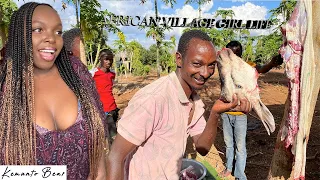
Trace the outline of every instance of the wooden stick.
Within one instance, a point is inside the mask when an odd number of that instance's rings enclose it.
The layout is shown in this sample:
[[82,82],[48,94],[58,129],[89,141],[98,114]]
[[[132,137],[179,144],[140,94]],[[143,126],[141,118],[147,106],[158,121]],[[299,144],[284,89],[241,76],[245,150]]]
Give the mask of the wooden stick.
[[318,151],[315,153],[315,155],[308,157],[306,157],[307,160],[311,160],[316,159],[318,154],[319,154]]
[[252,155],[247,157],[247,159],[254,157],[258,155],[263,155],[263,153],[261,152],[257,152],[259,153],[255,153]]
[[259,166],[268,168],[271,166],[269,165],[262,164],[254,163],[247,162],[247,165],[255,166]]

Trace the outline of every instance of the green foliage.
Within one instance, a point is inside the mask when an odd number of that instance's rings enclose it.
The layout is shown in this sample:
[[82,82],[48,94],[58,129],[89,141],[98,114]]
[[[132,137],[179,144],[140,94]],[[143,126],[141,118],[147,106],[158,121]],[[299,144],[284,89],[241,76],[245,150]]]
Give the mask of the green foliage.
[[[147,32],[146,36],[151,37],[157,42],[148,49],[143,48],[138,42],[134,41],[126,43],[124,34],[119,33],[119,39],[114,43],[118,51],[123,50],[132,52],[132,66],[134,75],[144,75],[148,73],[151,67],[159,67],[160,71],[167,72],[174,71],[176,67],[174,52],[175,48],[175,39],[168,40],[164,40],[164,32],[171,29],[170,28],[162,27],[150,27]],[[187,28],[183,32],[193,29],[199,29],[207,33],[212,38],[213,42],[217,49],[220,49],[226,46],[226,44],[232,40],[237,40],[241,42],[244,48],[243,59],[253,61],[260,64],[257,60],[261,61],[261,63],[265,63],[269,61],[271,57],[278,53],[279,48],[282,43],[282,35],[277,31],[267,36],[263,35],[263,36],[252,37],[247,29],[227,29],[205,28]],[[224,18],[233,17],[235,13],[231,10],[217,10],[216,16],[220,15]],[[283,10],[287,12],[286,16],[290,17],[292,10],[288,10],[284,8]],[[188,3],[199,2],[196,0],[189,0]],[[286,5],[289,9],[293,9],[293,6]],[[273,13],[278,11],[272,10]]]
[[162,0],[164,3],[168,5],[169,4],[172,9],[173,7],[173,6],[176,2],[176,0]]
[[[283,42],[282,35],[280,32],[280,27],[284,24],[289,20],[297,2],[296,0],[285,0],[287,1],[282,1],[278,7],[269,11],[273,14],[269,18],[275,25],[279,25],[273,33],[266,36],[260,36],[256,37],[256,43],[255,52],[256,52],[255,56],[257,63],[265,64],[267,62],[275,55],[278,54],[278,51]],[[282,21],[281,21],[277,18],[282,15],[284,20]]]
[[143,76],[147,75],[150,71],[150,66],[148,65],[144,65],[139,61],[138,60],[135,64],[135,66],[133,70],[133,75],[142,76]]
[[216,48],[220,49],[224,47],[225,47],[226,44],[232,40],[234,40],[236,39],[236,35],[235,30],[231,29],[223,29],[219,30],[215,28],[187,28],[183,31],[185,32],[188,31],[192,29],[198,29],[208,34],[208,35],[212,40],[213,43]]
[[[147,32],[146,37],[152,37],[156,42],[157,49],[156,50],[156,54],[157,74],[159,78],[160,76],[160,68],[159,51],[160,47],[163,42],[165,35],[165,31],[168,31],[172,29],[172,28],[168,26],[162,25],[154,26],[156,25],[152,25],[148,28]],[[174,6],[172,5],[176,3],[176,0],[161,0],[166,4],[170,4],[172,8]],[[158,17],[158,11],[157,0],[154,0],[154,2],[155,16]],[[146,29],[146,27],[142,26],[138,27],[141,29]],[[147,0],[141,0],[142,4],[143,3]]]
[[160,54],[161,54],[160,58],[160,62],[161,70],[164,71],[164,70],[168,73],[173,70],[175,70],[176,65],[175,60],[174,52],[176,43],[176,40],[174,36],[172,36],[169,41],[164,42],[160,48]]
[[0,0],[0,38],[1,42],[0,47],[1,49],[7,39],[8,34],[8,30],[10,22],[11,16],[16,9],[17,11],[17,5],[11,0]]
[[[101,49],[110,48],[106,44],[108,37],[108,33],[111,32],[116,33],[120,31],[116,26],[105,17],[111,15],[107,10],[102,11],[100,10],[101,6],[98,0],[81,0],[80,3],[81,16],[80,23],[80,27],[83,34],[84,40],[85,42],[86,54],[89,59],[88,64],[93,67],[97,65],[97,56]],[[79,1],[77,0],[71,0],[74,1]]]
[[[270,18],[269,18],[273,23],[274,24],[278,25],[278,28],[280,28],[280,26],[287,22],[291,16],[292,13],[296,5],[297,1],[298,0],[284,0],[286,1],[281,1],[280,6],[276,8],[269,11],[271,14]],[[277,18],[280,16],[283,16],[281,17],[285,20],[283,21],[281,21]]]
[[186,0],[185,3],[185,4],[189,4],[196,3],[199,5],[202,5],[206,3],[212,1],[210,0]]
[[244,49],[242,57],[245,61],[254,61],[255,56],[254,55],[253,46],[253,42],[254,38],[249,38],[245,45],[246,46],[243,46]]
[[[125,51],[131,57],[127,57],[132,60],[132,71],[133,75],[146,75],[151,71],[151,67],[156,67],[156,52],[158,49],[160,54],[159,59],[161,71],[169,71],[174,70],[175,66],[174,55],[173,57],[173,52],[175,45],[175,38],[173,37],[170,38],[170,41],[164,41],[161,45],[159,50],[156,44],[150,46],[149,49],[145,49],[140,43],[136,41],[126,42],[126,36],[122,33],[118,33],[118,40],[115,40],[113,44],[117,52],[121,52]],[[120,72],[125,69],[119,69]]]
[[117,51],[117,52],[121,52],[127,50],[128,48],[128,43],[126,41],[126,37],[122,32],[118,32],[117,35],[119,39],[114,41],[113,45],[116,47]]
[[233,10],[217,10],[216,13],[215,17],[218,17],[219,15],[223,18],[221,19],[226,19],[228,17],[232,18],[235,14],[234,14]]
[[[211,39],[212,37],[212,41],[216,48],[221,49],[223,46],[224,48],[226,44],[232,40],[235,40],[237,36],[237,33],[235,33],[241,30],[230,29],[226,29],[208,28],[187,28],[183,30],[185,31],[184,32],[188,31],[192,29],[198,29],[208,34]],[[216,17],[220,15],[224,18],[228,17],[232,18],[234,14],[235,13],[231,10],[217,10],[215,15]],[[246,34],[250,32],[247,31],[242,31]]]
[[[289,19],[294,8],[296,4],[296,0],[288,0],[286,1],[282,1],[278,7],[270,11],[272,15],[269,20],[278,23],[278,27],[276,31],[269,35],[266,35],[254,37],[250,36],[250,32],[245,29],[223,29],[209,28],[211,29],[203,28],[188,28],[184,30],[184,32],[193,29],[199,29],[205,32],[212,38],[213,42],[217,49],[221,49],[223,47],[232,40],[237,40],[241,42],[244,48],[243,57],[244,60],[249,60],[258,63],[264,64],[270,60],[274,55],[278,54],[278,51],[282,43],[283,43],[282,36],[279,30],[280,25],[286,23]],[[234,15],[234,12],[231,10],[217,10],[215,17],[220,15],[223,19],[230,17],[231,19]],[[283,15],[285,20],[281,22],[276,18],[280,15]]]
[[238,35],[238,39],[241,41],[246,40],[250,37],[250,33],[248,29],[241,29],[237,30],[234,31],[237,31]]
[[128,44],[128,48],[132,53],[132,70],[134,75],[147,75],[150,71],[150,66],[146,65],[145,65],[141,62],[143,57],[142,54],[144,50],[144,49],[140,43],[136,41],[132,41]]
[[127,69],[122,63],[118,69],[118,73],[120,74],[124,74]]
[[165,71],[167,73],[174,71],[176,68],[175,58],[174,53],[171,53],[167,51],[163,50],[161,51],[160,52],[161,56],[160,57],[160,63],[162,71]]
[[256,50],[256,58],[260,60],[261,60],[262,63],[264,63],[268,62],[271,58],[273,56],[277,54],[280,47],[283,42],[282,40],[282,36],[281,35],[276,33],[272,33],[272,34],[265,36],[260,36],[256,39],[257,41]]
[[156,63],[157,56],[156,53],[157,48],[156,44],[154,44],[150,46],[148,50],[146,50],[142,60],[142,63],[146,65],[155,65]]

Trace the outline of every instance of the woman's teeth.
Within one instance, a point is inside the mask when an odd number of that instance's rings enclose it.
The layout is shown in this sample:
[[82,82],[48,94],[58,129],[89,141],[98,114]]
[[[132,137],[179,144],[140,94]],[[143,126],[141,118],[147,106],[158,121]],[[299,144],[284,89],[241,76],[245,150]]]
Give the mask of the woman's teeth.
[[56,51],[52,50],[40,50],[40,52],[50,53],[52,54]]

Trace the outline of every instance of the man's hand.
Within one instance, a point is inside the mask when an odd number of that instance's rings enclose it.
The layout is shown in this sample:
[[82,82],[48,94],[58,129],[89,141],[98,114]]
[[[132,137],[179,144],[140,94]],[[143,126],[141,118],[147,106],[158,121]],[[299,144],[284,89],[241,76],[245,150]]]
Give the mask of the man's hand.
[[270,64],[272,67],[276,67],[281,65],[283,63],[283,59],[280,54],[279,54],[275,56],[271,59]]
[[234,108],[229,111],[242,112],[245,114],[251,111],[252,110],[252,106],[250,102],[245,98],[246,99],[241,99],[240,101],[240,105],[238,105]]
[[215,102],[213,106],[211,111],[217,114],[219,114],[230,111],[240,112],[247,113],[251,111],[252,109],[251,103],[245,98],[244,99],[240,99],[240,103],[238,106],[238,99],[236,93],[235,95],[234,93],[232,102],[227,102],[227,103],[219,99]]
[[232,102],[224,102],[223,100],[219,99],[215,102],[211,110],[210,115],[206,124],[206,126],[203,132],[199,135],[193,136],[193,140],[196,147],[197,152],[204,156],[209,152],[217,133],[218,120],[219,118],[221,113],[228,111],[231,109],[236,107],[238,103],[237,95],[233,95],[233,99]]
[[238,105],[238,99],[236,95],[234,94],[232,98],[233,98],[232,102],[224,102],[223,100],[219,99],[215,102],[212,108],[211,112],[213,112],[217,114],[220,114],[228,111],[234,108]]

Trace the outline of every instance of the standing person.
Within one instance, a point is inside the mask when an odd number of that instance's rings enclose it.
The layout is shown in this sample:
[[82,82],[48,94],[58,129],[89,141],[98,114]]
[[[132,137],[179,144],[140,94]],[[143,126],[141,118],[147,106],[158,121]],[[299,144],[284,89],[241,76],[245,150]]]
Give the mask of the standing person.
[[94,90],[94,83],[88,72],[84,72],[84,67],[81,62],[69,57],[63,45],[62,32],[62,22],[57,12],[50,5],[31,2],[23,5],[12,15],[10,24],[8,41],[6,48],[4,70],[0,72],[0,164],[5,165],[67,165],[67,180],[106,179],[104,142],[105,135],[102,120],[104,115]]
[[[223,121],[223,129],[224,139],[226,146],[226,158],[227,160],[226,165],[226,169],[219,174],[222,178],[230,175],[234,168],[234,175],[236,179],[243,180],[247,179],[245,174],[246,160],[247,155],[246,148],[247,121],[247,115],[241,112],[227,112],[220,114]],[[270,62],[262,66],[254,65],[256,64],[250,64],[255,67],[258,73],[265,73],[271,70],[273,68],[283,63],[279,62],[276,55]],[[242,46],[240,42],[236,41],[231,41],[225,46],[231,49],[238,57],[242,58]]]
[[226,103],[218,99],[211,108],[210,116],[207,122],[204,118],[203,114],[205,110],[204,105],[196,91],[202,88],[207,80],[214,74],[216,59],[216,52],[211,38],[205,33],[199,30],[190,30],[181,36],[176,54],[176,58],[177,70],[157,80],[138,91],[130,101],[121,118],[118,124],[118,133],[112,145],[107,162],[107,180],[114,180],[119,179],[142,180],[165,179],[178,179],[183,155],[184,155],[188,136],[191,136],[198,152],[202,155],[208,154],[216,135],[219,114],[235,107],[239,111],[248,112],[251,110],[249,102],[245,99],[240,100],[240,106],[237,106],[238,98],[234,95],[232,102]]
[[79,28],[73,28],[69,30],[64,32],[63,35],[64,45],[67,51],[70,56],[74,56],[81,60],[82,63],[86,66],[87,66],[87,61],[86,61],[84,45],[82,36],[81,31]]
[[116,123],[118,119],[118,113],[119,109],[117,107],[114,96],[112,91],[113,89],[113,84],[115,77],[115,73],[110,70],[111,66],[112,67],[114,55],[112,51],[108,49],[103,49],[105,50],[100,51],[99,58],[100,64],[98,68],[95,68],[90,71],[92,73],[96,86],[98,93],[99,93],[101,102],[102,102],[104,111],[107,116],[107,120],[110,136],[110,140],[116,135],[117,131],[116,127]]

